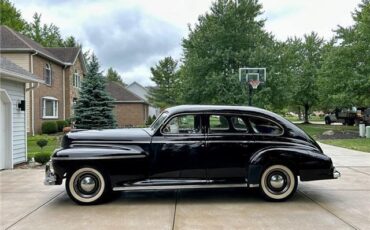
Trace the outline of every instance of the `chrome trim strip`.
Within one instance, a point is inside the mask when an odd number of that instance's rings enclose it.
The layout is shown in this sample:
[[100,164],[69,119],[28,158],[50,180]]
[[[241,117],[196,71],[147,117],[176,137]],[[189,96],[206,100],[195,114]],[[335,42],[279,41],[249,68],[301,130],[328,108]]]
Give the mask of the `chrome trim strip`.
[[211,183],[214,181],[208,180],[178,180],[172,179],[174,180],[168,179],[147,179],[149,180],[140,181],[133,183],[129,184],[129,183],[123,185],[132,187],[135,186],[147,186],[152,185],[156,186],[163,185],[177,185],[182,184],[180,185],[189,184],[202,184]]
[[69,146],[74,147],[107,147],[117,149],[128,150],[132,150],[131,148],[123,146],[118,145],[114,145],[100,144],[96,144],[90,143],[92,144],[72,144]]
[[55,160],[92,160],[109,159],[121,159],[138,158],[144,158],[147,156],[140,154],[141,155],[137,154],[139,155],[135,155],[119,156],[104,156],[98,157],[100,156],[92,157],[53,157],[50,159]]
[[197,143],[200,144],[205,143],[205,140],[189,141],[177,141],[167,140],[169,141],[165,140],[160,140],[162,141],[152,141],[152,143],[161,144],[174,144],[179,143],[177,144],[188,143],[195,143],[193,144]]
[[249,184],[203,184],[201,185],[174,185],[154,186],[141,186],[121,187],[115,187],[114,186],[113,191],[133,191],[152,190],[165,190],[184,189],[188,189],[207,188],[247,188]]
[[249,184],[249,188],[256,188],[260,186],[259,184]]
[[113,141],[104,141],[94,140],[90,140],[88,141],[72,141],[71,145],[72,144],[91,144],[89,143],[96,144],[128,144],[142,144],[142,143],[146,144],[150,144],[150,141],[134,141],[136,140],[130,141],[119,141],[121,140]]

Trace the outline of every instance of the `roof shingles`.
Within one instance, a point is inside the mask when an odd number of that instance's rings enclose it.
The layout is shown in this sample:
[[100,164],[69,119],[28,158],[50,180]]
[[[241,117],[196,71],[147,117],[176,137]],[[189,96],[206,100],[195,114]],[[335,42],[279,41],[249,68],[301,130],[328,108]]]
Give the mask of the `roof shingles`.
[[120,84],[115,82],[108,81],[106,84],[106,91],[118,102],[131,102],[146,103],[145,101],[130,91]]
[[36,51],[43,55],[47,57],[63,64],[72,64],[76,58],[79,53],[80,49],[79,47],[70,47],[50,48],[46,48],[42,46],[38,43],[27,37],[13,30],[6,26],[0,26],[0,50],[15,51],[19,50],[19,49],[23,50]]

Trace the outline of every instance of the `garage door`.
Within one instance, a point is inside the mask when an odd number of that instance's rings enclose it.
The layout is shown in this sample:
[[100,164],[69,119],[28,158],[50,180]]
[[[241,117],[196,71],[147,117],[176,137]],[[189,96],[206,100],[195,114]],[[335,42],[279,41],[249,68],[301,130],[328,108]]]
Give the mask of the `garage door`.
[[[5,111],[5,105],[0,95],[0,133],[2,134],[6,134],[5,129],[5,118],[6,120]],[[5,145],[5,138],[0,138],[0,170],[5,168],[5,154],[6,150]]]

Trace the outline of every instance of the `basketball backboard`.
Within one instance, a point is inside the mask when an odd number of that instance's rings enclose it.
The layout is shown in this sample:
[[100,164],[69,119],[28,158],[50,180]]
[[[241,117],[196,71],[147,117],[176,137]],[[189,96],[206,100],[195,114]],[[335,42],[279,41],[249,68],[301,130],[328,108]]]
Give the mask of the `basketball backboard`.
[[243,83],[249,83],[253,88],[257,88],[259,84],[264,84],[266,81],[266,68],[252,68],[247,67],[243,68],[239,68],[239,80]]

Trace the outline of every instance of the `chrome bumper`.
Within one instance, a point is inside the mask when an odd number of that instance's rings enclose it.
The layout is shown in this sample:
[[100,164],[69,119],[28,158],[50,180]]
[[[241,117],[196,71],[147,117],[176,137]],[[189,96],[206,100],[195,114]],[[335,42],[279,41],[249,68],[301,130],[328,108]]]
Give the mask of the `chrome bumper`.
[[339,179],[337,178],[341,177],[341,173],[337,170],[334,168],[333,171],[333,178],[335,179]]
[[45,170],[45,174],[44,185],[55,185],[56,183],[57,178],[56,177],[54,173],[54,172],[51,162],[49,161],[46,165]]

